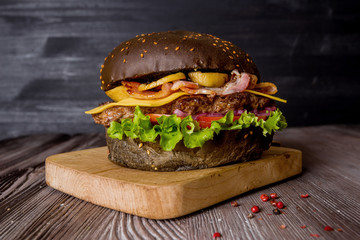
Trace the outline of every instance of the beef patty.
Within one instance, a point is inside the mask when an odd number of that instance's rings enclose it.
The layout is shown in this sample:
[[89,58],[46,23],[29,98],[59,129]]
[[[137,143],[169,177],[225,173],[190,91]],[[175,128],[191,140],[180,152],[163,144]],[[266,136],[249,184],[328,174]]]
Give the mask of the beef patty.
[[[274,101],[268,98],[254,95],[254,94],[243,92],[224,96],[218,96],[212,97],[205,95],[199,95],[183,96],[165,105],[157,107],[141,107],[141,111],[145,114],[155,113],[158,114],[173,114],[176,109],[181,111],[190,115],[194,115],[202,113],[220,113],[224,114],[231,110],[238,110],[242,109],[250,111],[257,109],[257,110],[261,110],[266,107],[271,107],[275,105]],[[111,121],[119,121],[124,118],[133,118],[134,107],[116,106],[107,109],[100,113],[92,115],[95,122],[109,128]]]

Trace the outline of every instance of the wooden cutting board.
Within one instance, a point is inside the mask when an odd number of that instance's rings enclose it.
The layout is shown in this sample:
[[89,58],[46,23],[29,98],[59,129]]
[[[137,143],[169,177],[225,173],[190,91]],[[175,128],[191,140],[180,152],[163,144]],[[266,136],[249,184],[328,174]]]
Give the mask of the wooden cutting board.
[[166,219],[178,217],[194,212],[256,188],[276,182],[301,173],[302,169],[302,158],[301,151],[294,149],[278,147],[272,147],[263,153],[262,159],[254,161],[207,169],[176,172],[150,172],[126,168],[116,165],[107,159],[107,147],[96,148],[59,154],[51,156],[46,159],[46,181],[48,185],[58,190],[94,204],[136,215],[153,219]]

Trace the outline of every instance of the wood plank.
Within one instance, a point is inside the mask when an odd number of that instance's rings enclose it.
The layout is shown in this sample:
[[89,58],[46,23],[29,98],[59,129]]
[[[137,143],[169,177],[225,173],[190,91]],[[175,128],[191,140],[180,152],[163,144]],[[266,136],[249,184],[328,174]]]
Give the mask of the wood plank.
[[110,162],[107,157],[107,147],[60,154],[48,157],[46,161],[46,181],[49,186],[71,195],[98,205],[136,215],[153,219],[165,219],[179,217],[204,208],[240,194],[290,177],[301,173],[302,168],[301,159],[301,152],[295,149],[272,147],[264,153],[261,159],[255,161],[208,169],[174,172],[151,172],[125,168]]

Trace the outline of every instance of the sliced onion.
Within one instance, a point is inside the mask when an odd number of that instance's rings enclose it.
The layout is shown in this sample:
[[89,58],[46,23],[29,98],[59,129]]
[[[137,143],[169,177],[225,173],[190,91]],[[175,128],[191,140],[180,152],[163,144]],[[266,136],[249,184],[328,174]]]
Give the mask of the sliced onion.
[[173,113],[179,117],[185,117],[189,115],[189,114],[186,113],[178,109],[175,109]]
[[242,109],[237,109],[239,110],[234,110],[234,116],[239,116],[246,110]]
[[271,111],[275,111],[276,109],[276,107],[274,106],[270,107],[266,107],[265,110]]

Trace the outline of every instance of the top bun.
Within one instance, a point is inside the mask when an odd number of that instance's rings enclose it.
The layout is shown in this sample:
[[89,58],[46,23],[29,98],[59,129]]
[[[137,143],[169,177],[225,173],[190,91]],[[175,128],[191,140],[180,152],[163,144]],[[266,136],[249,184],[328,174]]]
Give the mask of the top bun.
[[102,83],[101,88],[106,91],[118,86],[122,80],[134,80],[142,82],[150,82],[168,74],[181,71],[188,72],[196,70],[203,71],[212,71],[228,73],[235,69],[255,75],[259,78],[259,73],[255,64],[249,56],[242,50],[230,42],[216,37],[209,34],[203,34],[187,31],[170,31],[147,34],[142,34],[119,45],[109,54],[102,66],[101,74],[100,78]]

